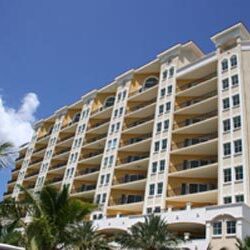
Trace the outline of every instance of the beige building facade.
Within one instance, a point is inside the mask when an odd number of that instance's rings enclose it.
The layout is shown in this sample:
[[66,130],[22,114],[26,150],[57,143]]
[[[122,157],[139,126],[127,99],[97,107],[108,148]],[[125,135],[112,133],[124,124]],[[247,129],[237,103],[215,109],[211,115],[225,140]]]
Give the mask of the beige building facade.
[[17,186],[21,185],[38,193],[44,185],[52,185],[58,189],[69,184],[71,196],[97,203],[99,207],[91,216],[96,226],[101,230],[110,234],[120,230],[126,230],[133,224],[142,220],[144,215],[154,213],[158,214],[167,219],[170,229],[187,240],[181,247],[188,249],[235,249],[235,237],[242,239],[250,234],[250,126],[250,34],[243,24],[239,23],[215,35],[211,39],[215,46],[215,51],[205,55],[194,42],[179,44],[158,55],[155,59],[139,68],[131,70],[115,78],[113,82],[99,89],[86,94],[78,101],[57,111],[48,118],[38,121],[34,127],[34,134],[31,141],[20,148],[20,154],[4,197],[12,197],[16,199],[22,199],[23,194]]

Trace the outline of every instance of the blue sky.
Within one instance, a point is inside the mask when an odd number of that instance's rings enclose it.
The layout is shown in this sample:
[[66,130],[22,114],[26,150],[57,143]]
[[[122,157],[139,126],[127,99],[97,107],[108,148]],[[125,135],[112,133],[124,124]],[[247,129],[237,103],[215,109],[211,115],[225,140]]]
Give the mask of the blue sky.
[[[41,104],[36,114],[37,119],[47,116],[60,107],[73,102],[86,92],[110,82],[118,75],[127,70],[142,65],[155,57],[160,52],[177,43],[192,40],[197,43],[204,52],[209,52],[215,48],[209,38],[216,33],[240,21],[250,28],[250,1],[244,0],[239,1],[233,0],[191,0],[158,0],[154,1],[142,0],[128,0],[124,1],[112,0],[76,0],[72,1],[58,0],[49,1],[19,0],[1,0],[0,8],[0,93],[7,106],[16,108],[25,94],[32,91],[37,94]],[[9,170],[0,170],[0,197],[4,190],[9,176]]]

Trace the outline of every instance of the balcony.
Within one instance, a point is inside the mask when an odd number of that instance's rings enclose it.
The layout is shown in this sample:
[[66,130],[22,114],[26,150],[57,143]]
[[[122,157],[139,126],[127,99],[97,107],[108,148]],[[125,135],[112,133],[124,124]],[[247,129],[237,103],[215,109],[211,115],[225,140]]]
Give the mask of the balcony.
[[100,107],[97,109],[93,111],[92,110],[91,117],[92,118],[98,118],[103,119],[109,117],[111,117],[113,106],[113,105],[111,106],[104,106]]
[[8,192],[4,192],[3,196],[7,196],[11,195],[13,191],[6,191]]
[[110,202],[110,206],[119,205],[123,205],[135,203],[139,203],[143,201],[144,200],[144,196],[140,195],[123,195],[118,198],[114,199],[113,198]]
[[76,116],[75,117],[71,122],[70,120],[70,122],[63,125],[62,124],[61,131],[69,127],[70,127],[78,122],[79,122],[80,118],[80,115]]
[[86,143],[85,141],[84,146],[98,141],[107,137],[107,136],[106,132],[105,134],[102,134],[98,136],[92,137],[88,139],[86,137]]
[[61,163],[51,166],[49,170],[50,171],[58,169],[63,169],[67,164],[67,162],[62,162],[64,163]]
[[78,170],[76,176],[80,176],[87,175],[89,174],[98,172],[100,168],[100,166],[98,167],[91,168],[87,168],[80,170]]
[[41,159],[34,160],[30,162],[29,166],[33,166],[34,165],[42,162],[43,161],[42,157]]
[[207,82],[210,82],[211,80],[215,80],[217,76],[217,72],[213,73],[201,78],[194,81],[193,80],[187,83],[181,85],[177,84],[177,95],[178,93],[183,91],[194,87],[198,85],[201,85]]
[[126,130],[133,127],[136,127],[147,122],[151,120],[153,120],[154,116],[155,115],[151,115],[147,117],[142,119],[138,119],[135,121],[124,126],[124,131],[126,128]]
[[41,136],[37,139],[37,142],[42,140],[46,138],[47,140],[48,138],[51,134],[52,133],[52,129],[51,128],[50,132],[47,133]]
[[218,115],[218,111],[217,110],[213,110],[213,111],[203,114],[195,115],[189,118],[179,122],[177,120],[174,125],[174,130],[178,130],[178,129],[193,125],[194,124],[202,122],[210,118],[215,117]]
[[146,134],[142,136],[138,135],[138,137],[136,137],[130,138],[126,140],[122,140],[121,144],[120,142],[120,147],[121,147],[134,144],[139,142],[143,141],[152,137],[152,133],[147,133],[149,134]]
[[172,143],[172,151],[177,149],[189,147],[194,145],[209,141],[218,137],[217,132],[215,133],[207,134],[195,137],[185,139],[184,141],[177,143]]
[[25,178],[31,177],[39,174],[39,169],[38,171],[34,171],[30,173],[27,173]]
[[70,152],[70,148],[67,148],[57,151],[54,152],[53,157],[57,157],[62,155],[66,153],[67,151],[69,153]]
[[183,184],[182,186],[174,188],[169,188],[167,192],[167,196],[170,197],[182,196],[186,196],[190,195],[203,193],[211,191],[217,190],[217,185],[215,184],[186,184],[188,185]]
[[75,188],[75,192],[83,192],[92,190],[96,189],[96,185],[94,184],[89,185],[83,184],[82,186],[76,189]]
[[140,155],[129,156],[125,158],[120,160],[119,163],[120,164],[125,164],[134,162],[139,161],[141,160],[149,157],[149,151],[148,153]]
[[197,96],[196,98],[196,96],[189,100],[179,103],[177,102],[175,106],[175,109],[176,111],[193,105],[201,102],[208,99],[216,96],[217,94],[217,90],[213,90],[215,91],[212,91],[201,96]]
[[53,184],[58,184],[63,180],[63,176],[59,176],[46,180],[46,185],[50,185],[48,184],[52,185],[51,184],[55,185]]
[[142,87],[136,91],[130,92],[128,99],[130,101],[137,101],[148,100],[152,99],[152,96],[156,96],[157,94],[158,87],[158,83],[155,85],[149,86],[145,88],[146,87]]
[[9,180],[8,183],[8,184],[12,184],[16,182],[17,181],[17,177],[16,179]]

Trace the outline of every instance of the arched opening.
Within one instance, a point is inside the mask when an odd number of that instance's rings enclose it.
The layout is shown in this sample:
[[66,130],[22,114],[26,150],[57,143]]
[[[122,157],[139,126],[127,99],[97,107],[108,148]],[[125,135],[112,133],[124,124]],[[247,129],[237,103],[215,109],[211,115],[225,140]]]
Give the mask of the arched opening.
[[230,61],[231,67],[236,67],[237,65],[237,57],[238,56],[235,55],[231,56]]
[[74,115],[73,122],[78,122],[80,118],[80,115],[82,114],[78,113]]
[[106,108],[112,106],[113,106],[113,105],[115,101],[115,97],[113,96],[111,96],[107,98],[106,99],[104,103],[104,107]]
[[146,79],[143,85],[143,88],[142,89],[144,90],[152,87],[158,84],[158,78],[156,77],[150,77]]

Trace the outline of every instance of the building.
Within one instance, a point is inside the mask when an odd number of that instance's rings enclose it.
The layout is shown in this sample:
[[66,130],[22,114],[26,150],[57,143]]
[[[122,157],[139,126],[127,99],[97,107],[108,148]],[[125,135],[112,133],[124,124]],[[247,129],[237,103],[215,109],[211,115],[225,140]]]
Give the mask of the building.
[[59,189],[65,184],[69,185],[72,196],[93,201],[99,204],[98,210],[91,215],[99,229],[111,234],[117,230],[125,230],[134,223],[143,219],[143,215],[154,212],[160,214],[167,219],[170,229],[190,240],[183,245],[188,249],[207,249],[208,245],[215,249],[235,249],[234,242],[236,237],[242,239],[250,234],[250,94],[250,32],[240,23],[215,35],[211,39],[215,45],[215,51],[205,55],[194,42],[179,44],[158,55],[156,59],[139,68],[130,70],[102,88],[86,94],[78,101],[57,111],[49,117],[40,121],[35,124],[35,133],[30,143],[20,148],[20,155],[12,172],[12,178],[9,182],[5,196],[21,199],[23,194],[18,188],[17,183],[38,192],[44,184],[50,184]]

